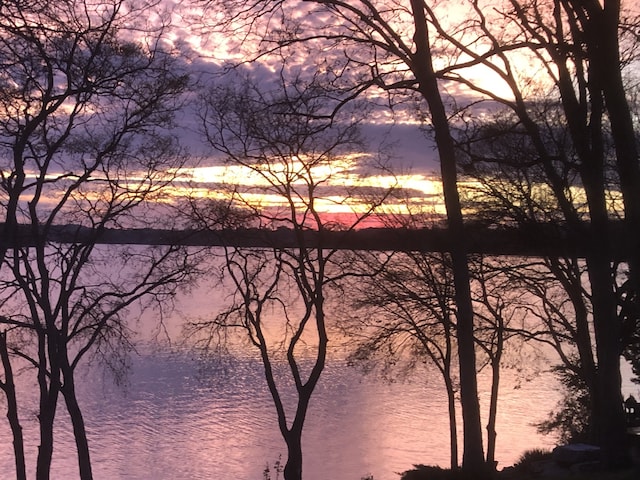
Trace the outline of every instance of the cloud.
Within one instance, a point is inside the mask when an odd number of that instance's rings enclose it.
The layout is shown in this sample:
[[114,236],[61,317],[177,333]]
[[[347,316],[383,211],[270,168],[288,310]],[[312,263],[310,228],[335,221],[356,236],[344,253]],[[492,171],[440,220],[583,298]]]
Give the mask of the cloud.
[[378,123],[363,125],[363,133],[366,139],[370,152],[375,153],[379,151],[384,155],[388,155],[390,164],[397,173],[408,171],[428,175],[438,171],[439,167],[438,155],[433,142],[425,131],[417,124],[383,124]]

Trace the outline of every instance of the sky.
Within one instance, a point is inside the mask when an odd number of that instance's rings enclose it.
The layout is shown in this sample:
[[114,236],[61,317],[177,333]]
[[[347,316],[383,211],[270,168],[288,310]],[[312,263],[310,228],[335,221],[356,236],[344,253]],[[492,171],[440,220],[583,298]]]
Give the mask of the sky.
[[[201,94],[210,86],[235,81],[236,77],[221,74],[229,63],[245,59],[255,49],[250,42],[240,45],[239,40],[232,35],[218,33],[211,25],[211,11],[192,6],[205,4],[189,0],[160,0],[159,7],[167,9],[161,14],[148,16],[138,20],[146,24],[158,23],[160,17],[170,21],[163,35],[163,43],[179,52],[181,67],[201,83],[190,94],[191,102],[178,114],[178,124],[172,133],[176,133],[191,156],[188,168],[179,172],[180,179],[170,193],[178,196],[193,193],[200,197],[222,198],[219,187],[222,182],[237,182],[248,188],[254,187],[252,175],[226,167],[224,157],[212,149],[204,140],[202,124],[198,114],[202,104]],[[424,206],[442,213],[442,206],[439,198],[438,157],[432,141],[420,126],[418,117],[423,115],[426,107],[411,100],[394,107],[396,114],[393,118],[385,104],[386,98],[379,89],[366,97],[370,104],[378,105],[367,113],[366,121],[361,124],[362,132],[367,141],[363,151],[350,152],[365,160],[373,158],[382,147],[389,155],[388,160],[395,177],[369,169],[359,168],[357,163],[337,174],[325,192],[332,197],[318,206],[338,214],[350,206],[357,210],[364,207],[351,201],[346,204],[336,199],[336,190],[339,186],[360,185],[385,189],[394,184],[401,186],[412,204]],[[291,68],[309,76],[321,71],[325,73],[336,67],[334,52],[330,49],[321,51],[326,58],[289,52],[295,61]],[[261,86],[273,88],[278,77],[279,59],[243,64],[237,71],[258,80]],[[446,22],[454,22],[466,1],[448,0],[429,4],[436,5]],[[450,82],[444,86],[456,101],[462,104],[470,100],[469,95]],[[297,13],[300,21],[318,22],[325,21],[324,28],[329,28],[325,18],[309,15],[301,8]],[[483,80],[499,91],[499,86],[493,77],[466,72],[472,77]],[[399,32],[408,36],[411,32],[400,18],[397,22]],[[535,71],[530,64],[523,63],[522,71],[528,74]],[[359,61],[365,61],[370,52],[363,48]],[[271,34],[278,25],[275,20],[269,27]],[[271,197],[264,201],[272,205],[275,199]],[[390,201],[392,210],[400,206]],[[489,0],[481,0],[487,5],[493,5]]]
[[[124,13],[128,21],[141,22],[140,29],[120,31],[123,38],[144,42],[145,28],[172,19],[163,33],[162,41],[179,52],[180,67],[192,75],[192,79],[200,82],[186,99],[190,100],[178,114],[176,126],[172,132],[177,135],[190,156],[188,167],[178,173],[179,180],[168,193],[175,196],[195,195],[219,199],[224,198],[219,187],[222,182],[236,182],[252,188],[252,175],[227,167],[223,156],[215,152],[205,141],[199,113],[202,102],[199,96],[209,85],[234,81],[233,77],[220,75],[229,62],[239,60],[239,48],[227,37],[212,33],[212,29],[202,25],[203,19],[191,0],[160,0],[158,15],[137,16]],[[389,174],[366,170],[355,164],[337,174],[325,191],[330,198],[318,203],[318,208],[338,214],[365,207],[354,203],[341,203],[336,194],[338,187],[358,185],[369,180],[368,186],[385,189],[395,182],[410,190],[412,196],[433,198],[435,181],[432,177],[438,169],[436,154],[431,142],[415,122],[411,123],[402,118],[395,119],[395,123],[378,121],[379,114],[362,124],[362,132],[366,140],[365,151],[352,152],[364,157],[368,154],[374,156],[383,147],[389,154],[389,160],[398,178],[390,178]],[[275,67],[273,62],[255,62],[242,68],[260,81],[261,85],[273,85]],[[53,180],[57,174],[63,174],[79,165],[79,161],[63,155],[55,158],[49,179]],[[52,208],[61,196],[53,181],[50,185],[52,195],[41,199],[40,204],[44,210]],[[0,159],[0,168],[8,172],[11,167],[11,155],[6,151]],[[129,172],[127,181],[134,185],[137,177]],[[23,195],[25,212],[31,193]],[[276,203],[273,197],[262,200],[264,205]],[[65,75],[60,69],[61,89],[65,84]],[[82,137],[83,126],[79,124],[79,138]],[[59,188],[66,188],[64,180]],[[96,133],[87,129],[87,135]],[[106,108],[113,108],[114,102]]]
[[[444,212],[439,200],[434,206],[434,199],[439,196],[439,167],[437,154],[432,141],[415,119],[401,115],[391,118],[387,109],[379,108],[370,120],[361,124],[361,131],[366,140],[366,153],[375,156],[382,148],[388,156],[387,160],[396,176],[393,182],[406,190],[415,207],[420,202],[425,201],[425,208]],[[240,48],[233,45],[229,38],[214,34],[207,30],[207,35],[196,35],[190,22],[202,12],[192,9],[184,13],[184,5],[173,2],[176,9],[168,37],[171,45],[180,49],[187,65],[205,83],[228,81],[228,77],[219,76],[220,70],[228,61],[238,61]],[[187,111],[180,120],[183,129],[180,135],[183,142],[197,159],[198,166],[184,172],[183,178],[188,178],[190,173],[196,185],[196,195],[220,198],[215,186],[222,181],[235,181],[239,179],[245,183],[252,176],[226,172],[220,166],[224,160],[222,156],[214,152],[203,140],[201,123],[197,115]],[[382,175],[371,170],[353,168],[348,178],[358,178],[356,183],[385,188],[389,187],[392,182],[386,173]],[[258,78],[265,85],[269,84],[271,76],[277,76],[274,65],[257,63],[242,67],[254,78]],[[337,213],[346,213],[349,207],[333,200],[318,203],[318,208]],[[395,211],[404,207],[389,201],[388,209]],[[358,210],[358,206],[351,201],[351,209]],[[336,178],[337,182],[344,182],[345,178]]]
[[[433,143],[421,129],[417,118],[421,113],[415,111],[415,104],[408,103],[398,110],[400,114],[391,120],[383,106],[370,117],[374,120],[362,126],[363,132],[368,139],[369,152],[374,154],[382,144],[389,148],[391,164],[398,175],[398,183],[411,191],[410,198],[416,205],[420,195],[428,199],[424,205],[433,205],[435,188],[433,184],[438,183],[438,158]],[[184,49],[186,57],[190,58],[194,67],[210,72],[226,61],[243,59],[243,49],[236,44],[231,36],[221,36],[204,27],[208,35],[195,34],[188,21],[189,15],[179,8],[174,18],[172,42]],[[521,81],[523,91],[528,94],[536,94],[551,86],[541,80],[552,75],[534,54],[519,56],[511,65],[516,77]],[[459,73],[506,99],[512,98],[501,80],[494,74],[480,68],[463,70]],[[463,0],[446,0],[427,3],[440,15],[445,28],[457,22],[471,3]],[[274,61],[251,65],[247,70],[266,85],[277,72],[277,57]],[[324,17],[311,15],[306,9],[311,8],[308,3],[298,11],[298,21],[323,27],[318,31],[329,32],[332,28]],[[206,170],[219,159],[209,156],[205,148],[202,169],[193,172],[203,185],[216,180],[212,169]],[[323,59],[287,52],[300,63],[299,67],[302,72],[312,73],[314,68],[324,68]],[[443,86],[461,106],[472,100],[467,92],[455,82],[450,82]],[[501,7],[498,1],[480,0],[483,15],[491,22],[491,18]],[[406,37],[409,44],[412,33],[410,22],[405,23],[400,12],[396,18],[397,33]],[[476,38],[465,38],[465,33],[460,33],[460,38],[465,40],[470,47],[483,51],[491,46]],[[506,40],[518,31],[505,27],[503,31],[495,31],[496,35],[504,36]],[[387,179],[371,178],[374,185],[388,185]],[[349,52],[357,60],[362,61],[369,52],[363,47],[363,57],[357,58],[358,52]],[[437,67],[447,66],[443,56],[435,59]],[[369,100],[384,103],[384,94],[376,99],[370,95]],[[402,64],[390,62],[391,68],[405,68]],[[465,62],[465,56],[453,58],[452,62]],[[331,51],[322,53],[327,55],[327,63],[331,65]],[[436,211],[443,213],[441,202],[437,202]],[[277,20],[272,20],[271,29],[279,27]],[[490,104],[484,103],[482,109],[495,108]],[[203,12],[189,11],[196,17]],[[380,69],[385,69],[384,62],[379,62]],[[474,106],[475,112],[480,113],[480,107]],[[626,7],[633,6],[633,2],[626,2]],[[437,51],[442,46],[437,44],[433,47]],[[372,2],[379,7],[383,1]],[[193,138],[193,145],[198,144],[198,139]],[[362,5],[357,0],[353,5]],[[424,101],[420,108],[425,109]],[[400,5],[407,3],[395,2]]]

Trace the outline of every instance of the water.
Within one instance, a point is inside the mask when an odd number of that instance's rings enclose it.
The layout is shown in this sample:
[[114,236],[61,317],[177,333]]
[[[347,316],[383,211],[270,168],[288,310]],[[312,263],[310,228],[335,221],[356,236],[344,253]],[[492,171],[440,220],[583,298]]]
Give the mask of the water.
[[[279,458],[286,459],[286,449],[278,431],[275,410],[263,376],[262,365],[249,347],[238,348],[234,353],[203,362],[185,347],[178,351],[167,348],[144,348],[135,356],[125,386],[117,386],[99,366],[85,367],[78,375],[79,395],[87,426],[95,479],[100,480],[263,480],[265,465],[272,467]],[[415,463],[449,466],[448,418],[445,395],[439,378],[422,370],[404,381],[389,383],[374,376],[367,376],[345,363],[343,351],[331,352],[327,367],[313,396],[303,436],[304,480],[359,480],[367,474],[378,480],[393,480]],[[517,370],[502,371],[498,425],[497,459],[500,467],[513,464],[526,449],[552,447],[554,439],[540,436],[531,424],[543,420],[559,399],[558,386],[549,374],[535,375],[531,382],[523,382]],[[36,390],[33,378],[23,374],[18,382],[22,400],[20,413],[26,441],[29,478],[33,478],[37,451]],[[75,447],[68,419],[61,405],[57,420],[52,480],[77,478]],[[221,300],[206,292],[195,291],[192,297],[182,298],[183,308],[191,318],[211,314]],[[15,478],[10,430],[4,418],[0,423],[0,480]],[[488,407],[487,380],[481,377],[480,402],[485,419]],[[182,319],[177,314],[166,323],[170,336],[177,338]],[[154,330],[154,318],[142,319],[140,331]],[[625,380],[624,394],[634,393],[638,398],[637,387]],[[0,396],[0,410],[5,408]]]
[[[265,464],[273,465],[286,450],[278,432],[274,409],[262,375],[261,364],[249,355],[220,358],[203,363],[190,354],[150,350],[135,358],[126,386],[117,386],[97,368],[87,368],[80,376],[80,395],[86,418],[96,479],[158,480],[233,479],[262,480]],[[410,382],[387,383],[361,373],[338,359],[329,365],[313,398],[303,438],[305,480],[357,480],[370,473],[377,480],[392,480],[415,463],[448,465],[448,429],[445,398],[437,380],[427,381],[419,376]],[[550,445],[551,440],[538,436],[530,422],[542,419],[556,397],[553,384],[547,380],[547,387],[536,381],[515,390],[505,382],[501,396],[497,458],[502,466],[512,463],[525,449]],[[77,478],[73,439],[62,408],[58,421],[52,479]],[[3,421],[0,425],[0,479],[15,476],[8,427]],[[32,411],[23,409],[21,413],[28,445],[28,461],[32,477],[37,447],[37,425]],[[484,393],[481,398],[484,408],[487,400]]]

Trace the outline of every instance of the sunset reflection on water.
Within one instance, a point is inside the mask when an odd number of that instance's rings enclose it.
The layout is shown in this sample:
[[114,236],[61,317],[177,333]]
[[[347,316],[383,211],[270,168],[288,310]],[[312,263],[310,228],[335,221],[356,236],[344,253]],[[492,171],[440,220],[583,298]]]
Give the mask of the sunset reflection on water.
[[[140,480],[261,479],[266,462],[271,465],[281,456],[286,459],[286,449],[278,431],[275,410],[264,379],[262,366],[253,349],[243,341],[230,343],[230,353],[203,360],[198,353],[180,345],[179,336],[184,319],[211,316],[219,307],[225,292],[205,288],[180,296],[178,306],[181,313],[165,319],[167,330],[174,342],[174,349],[141,344],[124,386],[116,386],[99,366],[83,368],[79,374],[80,400],[87,425],[95,478]],[[390,384],[375,376],[366,376],[346,362],[340,339],[333,331],[330,342],[331,349],[326,369],[312,398],[303,438],[305,480],[358,479],[369,473],[382,480],[395,478],[395,473],[409,469],[415,463],[449,465],[448,423],[446,397],[438,375],[422,370]],[[558,398],[557,383],[548,375],[540,375],[516,388],[517,373],[507,370],[503,374],[498,424],[497,458],[501,467],[513,463],[525,449],[549,446],[552,441],[537,434],[531,423],[542,420]],[[75,478],[77,471],[73,438],[67,416],[61,406],[58,421],[52,478]],[[28,413],[37,402],[37,390],[29,377],[20,378],[21,392],[29,397],[31,403],[24,404],[21,417],[27,442],[27,463],[32,469],[37,451],[37,420]],[[11,437],[6,422],[0,422],[0,471],[10,477],[13,471]],[[151,312],[147,312],[137,327],[149,339],[156,320]],[[485,415],[488,407],[488,383],[481,377],[481,406]],[[284,364],[277,364],[278,377],[284,386]],[[285,397],[293,398],[291,387],[285,387]]]
[[[190,356],[156,352],[142,356],[135,361],[128,387],[122,389],[99,381],[100,375],[83,376],[82,403],[86,411],[96,478],[151,480],[165,478],[180,480],[220,478],[260,479],[266,463],[272,464],[287,451],[278,433],[275,415],[258,360],[249,358],[226,359],[209,363],[205,368]],[[375,378],[365,377],[343,363],[330,362],[313,397],[303,437],[305,480],[324,480],[331,478],[358,479],[369,473],[380,479],[394,478],[394,473],[410,468],[415,463],[448,465],[448,430],[445,398],[437,380],[418,376],[410,382],[385,383]],[[542,418],[555,395],[554,387],[539,380],[516,391],[505,381],[498,430],[498,459],[502,467],[516,460],[524,449],[550,445],[529,424]],[[65,422],[54,456],[53,478],[73,478],[76,473],[73,442]],[[3,430],[0,463],[0,471],[11,472],[11,446]],[[25,423],[25,434],[34,434],[35,421]],[[33,457],[35,450],[32,444],[29,454]]]

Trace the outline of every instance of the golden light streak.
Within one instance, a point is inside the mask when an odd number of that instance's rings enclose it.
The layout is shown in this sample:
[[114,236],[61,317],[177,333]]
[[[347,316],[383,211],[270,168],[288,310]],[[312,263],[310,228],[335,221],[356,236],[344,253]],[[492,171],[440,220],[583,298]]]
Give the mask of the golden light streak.
[[428,212],[435,215],[445,215],[445,210],[442,200],[441,181],[436,177],[417,173],[400,175],[384,174],[367,175],[356,170],[358,155],[340,162],[322,163],[309,168],[297,158],[288,163],[277,163],[261,166],[217,165],[186,168],[173,172],[177,180],[170,190],[166,189],[168,202],[172,198],[184,197],[228,201],[233,193],[237,205],[262,210],[288,209],[292,207],[300,214],[308,209],[309,198],[304,196],[305,188],[298,189],[302,198],[288,198],[273,192],[274,185],[286,184],[295,188],[302,186],[311,178],[317,183],[321,182],[325,190],[317,190],[313,199],[313,209],[324,217],[324,221],[344,219],[349,222],[360,216],[371,214],[375,196],[395,191],[396,195],[390,195],[383,204],[375,208],[376,215],[387,215],[400,216],[413,214],[417,211]]
[[[294,207],[297,212],[301,213],[307,210],[310,199],[304,195],[306,189],[299,189],[300,198],[288,198],[274,191],[272,182],[285,181],[292,178],[290,185],[295,187],[305,183],[301,171],[317,182],[323,179],[322,186],[325,190],[316,190],[312,208],[322,215],[361,215],[371,213],[372,200],[378,193],[394,191],[376,210],[376,214],[398,216],[426,212],[436,215],[446,215],[440,178],[419,173],[399,175],[383,174],[366,176],[357,172],[355,162],[349,161],[313,166],[310,171],[305,171],[303,162],[296,160],[287,165],[261,172],[259,168],[245,166],[219,165],[186,168],[154,174],[157,178],[152,179],[143,172],[133,172],[120,182],[122,196],[128,192],[133,198],[139,192],[146,193],[145,189],[157,180],[169,182],[160,188],[154,188],[149,199],[159,203],[175,203],[184,198],[194,198],[227,201],[234,195],[238,206],[262,209],[278,209]],[[76,177],[69,174],[60,173],[46,175],[47,181],[51,182],[51,202],[55,202],[56,182],[64,189],[65,182],[73,182]],[[482,199],[481,185],[476,182],[462,179],[459,183],[460,190],[470,198]],[[577,209],[586,214],[586,197],[582,187],[571,187],[569,193]],[[610,191],[608,195],[609,207],[613,215],[622,215],[620,192]],[[84,188],[76,198],[95,202],[106,198],[99,187],[94,191]],[[547,185],[538,185],[531,194],[538,198],[554,198]],[[94,180],[105,183],[110,180],[103,175],[95,175]],[[30,200],[28,190],[20,199],[25,202]],[[30,172],[28,178],[34,181],[38,176]]]

